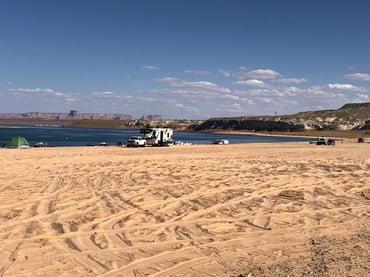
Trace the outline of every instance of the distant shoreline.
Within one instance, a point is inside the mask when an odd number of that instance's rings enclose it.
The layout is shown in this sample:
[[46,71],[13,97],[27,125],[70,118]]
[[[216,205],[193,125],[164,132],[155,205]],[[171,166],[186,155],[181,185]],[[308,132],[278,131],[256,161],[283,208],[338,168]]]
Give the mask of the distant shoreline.
[[0,128],[18,128],[18,126],[12,126],[14,125],[9,126],[5,125],[0,125]]
[[268,136],[292,137],[308,137],[315,138],[319,137],[324,136],[336,139],[356,139],[360,137],[367,137],[370,142],[370,132],[365,130],[329,130],[319,131],[315,130],[295,132],[285,132],[273,131],[259,132],[245,131],[239,130],[241,131],[229,130],[228,131],[222,130],[216,130],[214,131],[207,131],[210,132],[224,134],[238,134],[245,135]]
[[[80,128],[91,128],[114,129],[139,129],[143,126],[127,126],[125,121],[117,120],[84,120],[80,121],[70,120],[66,121],[66,120],[59,121],[53,120],[39,120],[17,119],[0,119],[0,128],[16,128],[21,125],[53,127]],[[267,136],[302,137],[310,137],[314,138],[322,136],[325,136],[337,139],[356,139],[361,137],[370,139],[370,130],[324,130],[320,131],[316,130],[311,130],[291,132],[277,131],[263,131],[255,132],[248,130],[227,130],[219,129],[213,130],[207,129],[209,130],[202,130],[202,132],[225,134],[239,134],[246,135]],[[197,132],[197,130],[189,129],[182,125],[183,126],[169,126],[176,131],[190,131]]]

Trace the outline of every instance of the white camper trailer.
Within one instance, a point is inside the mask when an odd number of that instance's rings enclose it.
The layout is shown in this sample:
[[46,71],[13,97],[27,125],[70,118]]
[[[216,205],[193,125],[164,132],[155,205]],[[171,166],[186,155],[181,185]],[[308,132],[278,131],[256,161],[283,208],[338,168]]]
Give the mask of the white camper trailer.
[[143,128],[141,129],[140,130],[140,136],[145,139],[146,139],[146,143],[147,145],[158,146],[168,146],[168,145],[173,143],[173,130],[168,128]]

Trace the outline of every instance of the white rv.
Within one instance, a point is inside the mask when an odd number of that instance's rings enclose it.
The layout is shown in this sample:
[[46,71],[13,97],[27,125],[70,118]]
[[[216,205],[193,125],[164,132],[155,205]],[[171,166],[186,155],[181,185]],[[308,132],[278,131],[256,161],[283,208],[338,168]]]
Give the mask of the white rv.
[[146,144],[148,145],[157,146],[167,146],[171,144],[173,144],[173,130],[169,128],[144,128],[140,129],[140,136],[146,140]]

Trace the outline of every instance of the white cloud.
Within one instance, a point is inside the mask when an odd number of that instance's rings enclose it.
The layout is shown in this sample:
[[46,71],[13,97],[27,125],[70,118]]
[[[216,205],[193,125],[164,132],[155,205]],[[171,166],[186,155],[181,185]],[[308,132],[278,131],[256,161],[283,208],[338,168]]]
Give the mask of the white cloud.
[[265,83],[263,81],[255,79],[251,80],[247,80],[237,81],[233,83],[237,85],[256,86],[261,87],[265,86]]
[[92,95],[99,98],[111,98],[115,96],[113,92],[109,91],[105,91],[101,92],[93,92]]
[[216,70],[223,75],[223,76],[229,78],[227,77],[231,77],[231,72],[220,69]]
[[299,84],[307,82],[307,80],[303,78],[280,78],[272,81],[275,82],[285,84]]
[[240,103],[233,103],[232,106],[234,109],[240,110],[241,106]]
[[178,79],[173,77],[163,77],[165,78],[160,78],[153,80],[156,82],[169,83],[173,83],[178,81]]
[[224,97],[229,99],[236,100],[240,100],[240,97],[238,95],[232,94],[225,94]]
[[349,90],[353,90],[355,87],[351,84],[328,84],[328,88],[331,89]]
[[366,81],[370,81],[370,74],[360,73],[352,73],[354,74],[349,74],[345,75],[345,77],[350,79],[357,80]]
[[362,94],[358,93],[357,96],[360,100],[361,98],[361,101],[369,101],[370,98],[369,95],[366,94]]
[[303,93],[305,90],[303,89],[291,86],[291,87],[286,88],[285,90],[290,93],[295,94]]
[[146,65],[142,66],[143,69],[150,70],[155,70],[160,69],[156,66],[150,65]]
[[271,98],[265,98],[267,97],[261,99],[262,101],[263,102],[267,104],[273,103],[275,101]]
[[329,84],[326,86],[330,89],[344,91],[352,91],[361,92],[365,92],[368,91],[364,88],[358,87],[351,84],[344,84],[336,83],[334,84]]
[[256,79],[273,79],[281,75],[277,72],[270,69],[256,69],[258,70],[254,70],[243,73],[242,76],[244,77]]
[[138,100],[146,102],[161,102],[157,99],[159,98],[147,97],[139,96],[141,97],[137,97]]
[[215,89],[221,88],[218,85],[212,82],[206,81],[197,81],[193,82],[185,81],[181,83],[185,86],[186,86],[202,88]]
[[[157,79],[154,81],[160,82],[167,83],[171,89],[171,93],[187,94],[196,95],[194,94],[203,95],[208,95],[216,93],[226,93],[230,92],[230,89],[226,88],[220,86],[215,83],[207,81],[186,81],[170,77],[163,78]],[[163,89],[162,92],[166,92]]]
[[37,94],[53,94],[54,92],[54,90],[46,88],[14,88],[16,89],[11,88],[10,91],[18,93],[22,93]]
[[306,95],[307,97],[318,96],[325,96],[325,98],[331,97],[335,97],[336,93],[331,90],[326,86],[327,87],[319,86],[312,86],[306,90],[307,94]]
[[[321,105],[324,108],[333,108],[341,106],[342,104],[357,101],[368,101],[367,89],[348,83],[331,83],[324,86],[313,86],[309,88],[301,88],[299,85],[308,81],[304,78],[283,78],[281,74],[275,71],[268,69],[261,69],[249,71],[241,71],[240,69],[231,73],[226,75],[235,79],[234,81],[230,80],[229,85],[221,85],[216,82],[208,80],[197,81],[189,80],[184,80],[172,77],[166,77],[155,80],[156,82],[163,83],[163,88],[160,88],[155,91],[165,104],[173,107],[169,109],[176,113],[176,108],[185,113],[190,113],[188,107],[194,107],[194,112],[189,117],[196,118],[219,116],[228,116],[273,114],[277,111],[281,114],[287,114],[307,110],[313,110]],[[236,85],[245,86],[245,89],[241,90],[233,89],[230,85]],[[218,70],[219,73],[224,74],[224,70]],[[354,96],[353,92],[358,93]],[[248,77],[255,76],[255,78]]]
[[206,75],[210,74],[210,72],[205,70],[186,70],[183,72],[189,74],[202,75]]
[[204,92],[209,94],[210,93],[216,94],[219,93],[223,94],[224,93],[230,93],[230,89],[217,85],[216,83],[205,81],[190,82],[186,81],[181,84],[182,87],[185,87],[190,90],[195,90],[199,92],[199,93]]
[[63,98],[64,100],[68,102],[72,102],[76,100],[72,95],[60,92],[58,92],[52,89],[46,88],[12,88],[8,90],[16,95],[21,95],[25,96],[49,98],[52,97]]

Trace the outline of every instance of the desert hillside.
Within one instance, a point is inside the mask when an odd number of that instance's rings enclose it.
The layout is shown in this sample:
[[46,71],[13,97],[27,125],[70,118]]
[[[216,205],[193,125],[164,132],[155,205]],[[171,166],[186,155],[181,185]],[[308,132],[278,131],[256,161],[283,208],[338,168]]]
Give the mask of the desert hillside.
[[294,131],[317,130],[370,130],[370,103],[354,103],[352,104],[347,104],[336,110],[325,110],[302,112],[296,114],[290,115],[262,116],[255,116],[220,118],[211,118],[198,126],[196,130],[235,130],[264,131]]

